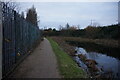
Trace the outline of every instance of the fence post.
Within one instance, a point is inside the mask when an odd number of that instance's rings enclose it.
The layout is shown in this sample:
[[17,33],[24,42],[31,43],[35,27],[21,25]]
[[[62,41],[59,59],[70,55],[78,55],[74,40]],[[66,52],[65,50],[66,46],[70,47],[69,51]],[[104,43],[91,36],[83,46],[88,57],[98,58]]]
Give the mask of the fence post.
[[0,79],[2,79],[2,3],[0,1]]
[[120,0],[118,3],[118,24],[120,27]]

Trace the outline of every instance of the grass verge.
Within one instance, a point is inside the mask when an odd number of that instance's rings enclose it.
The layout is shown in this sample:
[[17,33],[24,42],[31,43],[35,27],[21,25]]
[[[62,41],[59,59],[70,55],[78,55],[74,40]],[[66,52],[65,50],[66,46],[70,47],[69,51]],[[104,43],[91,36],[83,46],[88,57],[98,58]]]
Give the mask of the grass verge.
[[115,47],[115,48],[119,46],[118,44],[118,40],[108,39],[91,39],[87,38],[75,37],[61,37],[66,41],[71,41],[78,42],[87,43],[91,43],[100,45],[108,47],[112,46],[110,47]]
[[58,63],[58,67],[61,75],[65,78],[86,78],[87,74],[79,67],[78,66],[69,55],[62,50],[57,43],[50,38],[47,38],[51,44],[52,47],[55,54],[57,58]]

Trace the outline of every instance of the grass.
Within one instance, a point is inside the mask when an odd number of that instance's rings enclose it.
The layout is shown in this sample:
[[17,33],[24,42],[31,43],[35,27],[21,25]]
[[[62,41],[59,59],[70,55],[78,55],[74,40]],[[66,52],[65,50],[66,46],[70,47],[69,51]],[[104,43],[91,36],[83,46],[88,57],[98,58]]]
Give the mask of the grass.
[[86,78],[87,76],[85,72],[83,71],[84,70],[79,67],[78,66],[69,55],[62,50],[57,43],[50,38],[47,38],[51,44],[52,47],[55,54],[57,58],[58,64],[58,66],[60,73],[63,77],[64,78]]
[[82,42],[85,42],[98,44],[101,45],[106,46],[110,47],[108,46],[114,47],[118,47],[119,45],[118,44],[118,40],[108,39],[91,39],[87,38],[75,37],[63,37],[64,40],[67,41]]

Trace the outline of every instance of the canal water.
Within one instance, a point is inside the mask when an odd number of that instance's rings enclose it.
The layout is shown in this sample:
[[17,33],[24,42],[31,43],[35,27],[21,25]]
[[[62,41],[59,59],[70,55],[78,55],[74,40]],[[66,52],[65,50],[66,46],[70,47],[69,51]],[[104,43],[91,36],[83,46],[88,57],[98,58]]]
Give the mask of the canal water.
[[[102,70],[101,74],[105,75],[104,76],[108,74],[106,73],[111,73],[112,74],[111,77],[114,78],[120,78],[120,71],[119,73],[120,69],[120,60],[117,58],[110,56],[107,55],[107,53],[101,53],[93,51],[88,51],[85,49],[81,47],[77,47],[75,48],[77,52],[74,54],[78,54],[76,55],[81,54],[82,54],[86,56],[88,58],[86,59],[91,59],[96,61],[98,64],[97,63],[98,68],[101,68]],[[80,60],[78,56],[75,56],[74,58],[79,65],[80,66],[88,72],[89,72],[87,66]]]

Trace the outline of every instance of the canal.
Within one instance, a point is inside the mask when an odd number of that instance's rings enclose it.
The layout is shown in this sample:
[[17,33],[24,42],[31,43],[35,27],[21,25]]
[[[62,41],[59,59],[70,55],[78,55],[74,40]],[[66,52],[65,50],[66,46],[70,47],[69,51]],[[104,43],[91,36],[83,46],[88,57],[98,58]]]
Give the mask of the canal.
[[[73,58],[79,66],[83,68],[88,74],[89,76],[94,77],[110,78],[120,78],[120,61],[119,52],[119,48],[108,47],[100,45],[89,43],[81,43],[71,42],[67,42],[71,45],[74,45],[75,47],[75,56]],[[96,64],[92,65],[92,68],[91,65],[92,63],[90,61],[96,62]],[[85,61],[81,59],[81,58],[85,57]],[[97,69],[95,72],[94,69],[95,69],[97,68]],[[89,63],[88,61],[89,59]]]

